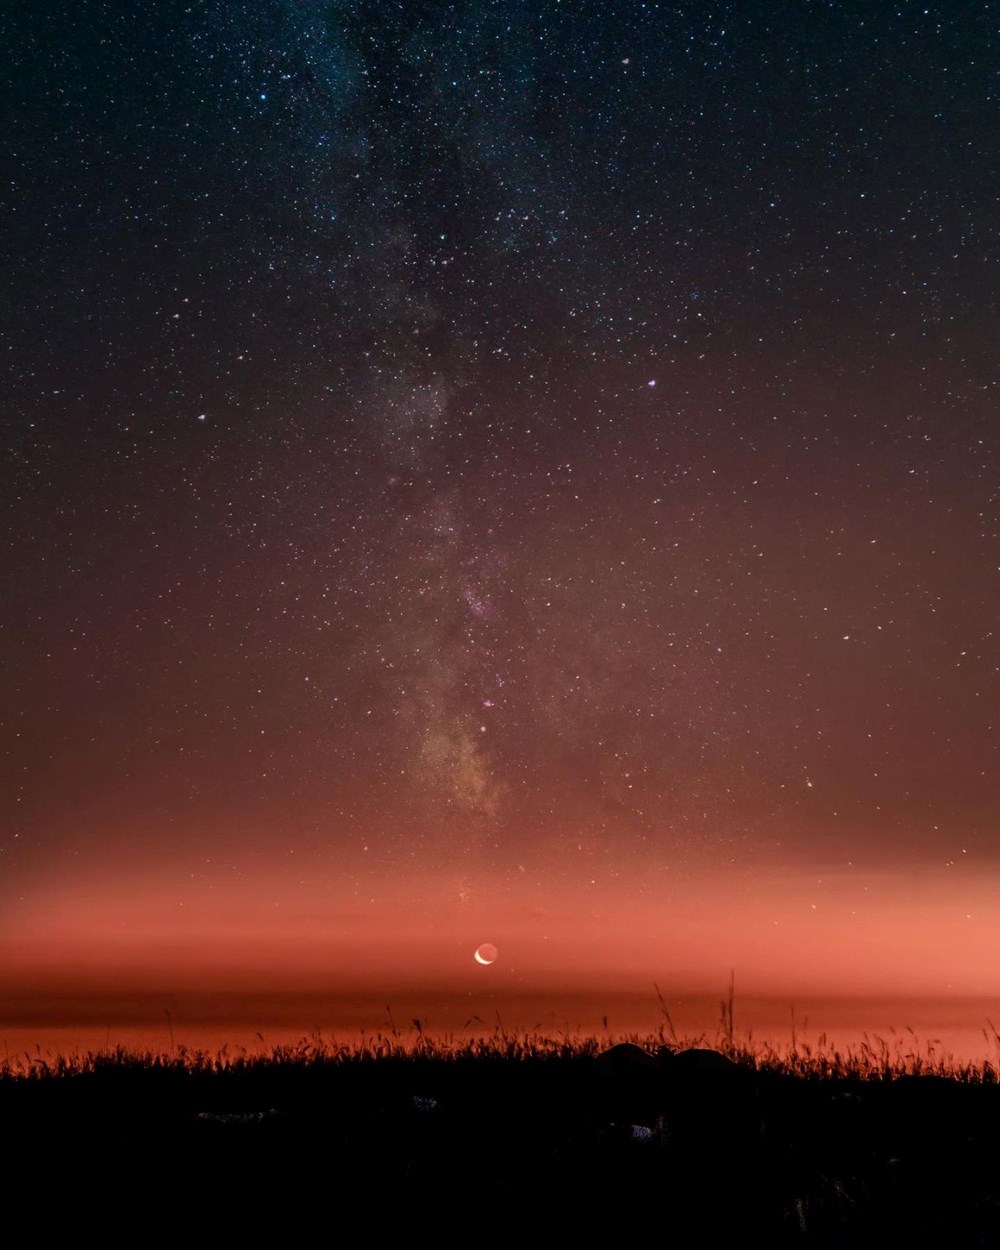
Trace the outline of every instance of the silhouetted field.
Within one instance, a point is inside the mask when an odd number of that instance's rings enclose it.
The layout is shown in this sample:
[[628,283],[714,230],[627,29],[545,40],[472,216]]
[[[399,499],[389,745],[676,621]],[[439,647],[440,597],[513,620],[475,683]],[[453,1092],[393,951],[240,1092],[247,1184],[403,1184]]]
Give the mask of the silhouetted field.
[[344,1046],[315,1038],[269,1051],[137,1053],[116,1049],[73,1057],[9,1056],[0,1068],[0,1110],[6,1159],[3,1172],[7,1226],[28,1230],[9,1245],[68,1245],[99,1236],[101,1246],[281,1246],[424,1240],[529,1246],[571,1238],[583,1245],[652,1236],[657,1244],[731,1245],[735,1237],[763,1237],[765,1245],[1000,1247],[1000,1084],[994,1064],[960,1065],[928,1049],[875,1039],[848,1053],[800,1044],[783,1052],[721,1032],[714,1053],[664,1032],[609,1049],[606,1041],[507,1034],[462,1041],[426,1037],[416,1021],[405,1033],[393,1029]]

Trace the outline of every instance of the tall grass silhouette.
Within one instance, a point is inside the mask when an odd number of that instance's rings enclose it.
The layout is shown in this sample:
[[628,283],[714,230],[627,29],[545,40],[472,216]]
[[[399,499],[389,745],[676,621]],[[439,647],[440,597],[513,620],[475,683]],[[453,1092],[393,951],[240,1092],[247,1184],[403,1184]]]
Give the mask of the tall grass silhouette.
[[[740,1031],[732,979],[712,1033],[681,1034],[658,988],[661,1022],[652,1031],[575,1036],[509,1029],[499,1017],[490,1029],[473,1016],[459,1034],[438,1034],[423,1016],[402,1024],[387,1006],[385,1027],[342,1041],[317,1032],[286,1044],[196,1049],[171,1036],[159,1050],[110,1045],[64,1056],[29,1050],[0,1059],[0,1118],[15,1149],[8,1167],[8,1193],[36,1218],[46,1207],[55,1171],[33,1161],[61,1155],[60,1179],[76,1196],[61,1205],[75,1230],[79,1212],[97,1201],[96,1227],[119,1217],[119,1245],[136,1244],[126,1208],[104,1201],[110,1171],[116,1194],[138,1194],[143,1211],[160,1211],[184,1245],[208,1217],[213,1234],[200,1244],[297,1245],[346,1208],[362,1219],[387,1209],[409,1222],[417,1211],[451,1211],[468,1194],[515,1236],[546,1210],[561,1238],[571,1229],[588,1236],[597,1217],[614,1229],[661,1236],[666,1217],[685,1239],[723,1245],[751,1230],[766,1245],[864,1246],[896,1239],[917,1245],[1000,1246],[1000,1185],[994,1141],[1000,1101],[997,1058],[965,1063],[908,1029],[846,1047],[804,1039],[797,1021],[785,1047]],[[645,1057],[625,1050],[620,1064],[598,1058],[620,1042],[640,1047]],[[735,1065],[705,1062],[705,1055],[677,1053],[708,1046]],[[1000,1056],[1000,1034],[987,1022],[984,1048]]]
[[932,1038],[921,1042],[911,1027],[887,1037],[865,1033],[858,1044],[837,1047],[822,1033],[813,1043],[802,1039],[793,1026],[790,1044],[783,1046],[737,1031],[732,989],[720,1005],[720,1018],[715,1033],[678,1034],[658,988],[664,1022],[651,1032],[606,1032],[599,1036],[553,1036],[539,1030],[509,1030],[499,1019],[491,1031],[476,1035],[434,1034],[425,1020],[414,1018],[408,1028],[400,1028],[389,1011],[387,1027],[349,1040],[327,1039],[319,1032],[269,1047],[259,1033],[259,1048],[225,1045],[216,1049],[192,1048],[171,1038],[169,1050],[118,1045],[61,1054],[25,1051],[0,1057],[0,1080],[37,1080],[67,1078],[117,1069],[200,1072],[252,1071],[270,1067],[362,1066],[380,1063],[508,1063],[590,1060],[612,1045],[626,1041],[651,1052],[702,1047],[716,1049],[739,1066],[759,1073],[815,1079],[886,1080],[924,1075],[971,1083],[996,1083],[1000,1077],[1000,1034],[989,1020],[983,1030],[984,1041],[995,1057],[975,1061],[959,1060]]

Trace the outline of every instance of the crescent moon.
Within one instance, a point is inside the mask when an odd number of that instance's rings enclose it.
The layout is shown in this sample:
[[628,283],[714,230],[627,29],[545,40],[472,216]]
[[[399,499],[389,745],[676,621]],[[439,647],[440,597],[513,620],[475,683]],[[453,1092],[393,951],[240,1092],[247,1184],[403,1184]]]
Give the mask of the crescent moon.
[[498,953],[497,948],[491,943],[483,943],[474,951],[474,958],[477,963],[484,966],[489,966],[497,959]]

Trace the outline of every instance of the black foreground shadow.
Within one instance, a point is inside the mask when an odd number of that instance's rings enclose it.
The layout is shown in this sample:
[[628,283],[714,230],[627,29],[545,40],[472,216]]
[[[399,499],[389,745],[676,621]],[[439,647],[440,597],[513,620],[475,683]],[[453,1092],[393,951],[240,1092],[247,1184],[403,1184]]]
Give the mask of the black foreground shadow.
[[503,1036],[452,1049],[418,1038],[414,1045],[380,1038],[351,1053],[307,1042],[266,1056],[132,1055],[120,1050],[71,1062],[39,1061],[0,1073],[0,1125],[3,1135],[3,1241],[6,1246],[326,1246],[442,1242],[478,1245],[603,1245],[730,1246],[751,1237],[768,1246],[999,1248],[1000,1244],[1000,1087],[992,1065],[910,1072],[884,1054],[850,1066],[804,1057],[779,1064],[733,1047],[736,1064],[715,1051],[621,1046],[602,1053],[596,1042],[569,1044]]

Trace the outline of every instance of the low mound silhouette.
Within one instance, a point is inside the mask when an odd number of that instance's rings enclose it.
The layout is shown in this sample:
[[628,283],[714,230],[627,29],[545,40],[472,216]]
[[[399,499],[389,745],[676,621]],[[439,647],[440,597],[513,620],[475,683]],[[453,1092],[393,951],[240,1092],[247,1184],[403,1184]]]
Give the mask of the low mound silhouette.
[[8,1220],[31,1219],[35,1244],[66,1244],[66,1237],[99,1232],[103,1245],[291,1245],[318,1234],[333,1240],[349,1226],[383,1237],[452,1225],[478,1229],[489,1239],[610,1235],[696,1237],[710,1245],[750,1233],[772,1245],[858,1246],[906,1236],[912,1245],[1000,1246],[1000,1189],[995,1128],[1000,1107],[1000,1086],[993,1064],[960,1065],[943,1056],[874,1039],[852,1052],[800,1045],[781,1051],[733,1037],[679,1039],[662,1030],[648,1037],[561,1039],[503,1031],[476,1038],[433,1038],[417,1020],[412,1027],[335,1044],[316,1037],[270,1050],[132,1052],[119,1048],[66,1057],[29,1054],[0,1065],[0,1118],[10,1150],[5,1169]]

